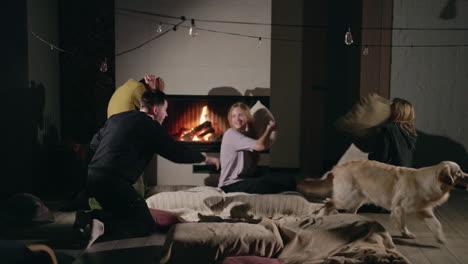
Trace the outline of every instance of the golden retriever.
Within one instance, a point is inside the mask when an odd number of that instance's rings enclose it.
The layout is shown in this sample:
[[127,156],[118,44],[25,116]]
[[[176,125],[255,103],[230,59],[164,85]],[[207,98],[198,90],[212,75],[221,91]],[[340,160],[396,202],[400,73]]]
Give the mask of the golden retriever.
[[333,190],[332,199],[326,205],[328,210],[343,209],[350,213],[355,213],[364,203],[372,203],[391,211],[391,217],[398,225],[403,237],[408,238],[416,238],[407,228],[405,221],[405,215],[412,212],[416,213],[418,217],[426,223],[440,243],[444,243],[444,236],[441,225],[433,212],[433,208],[447,201],[450,189],[456,185],[462,186],[466,189],[468,182],[468,174],[464,173],[455,162],[445,161],[433,166],[416,169],[389,165],[375,161],[362,160],[360,161],[352,161],[335,167],[325,176],[333,178]]

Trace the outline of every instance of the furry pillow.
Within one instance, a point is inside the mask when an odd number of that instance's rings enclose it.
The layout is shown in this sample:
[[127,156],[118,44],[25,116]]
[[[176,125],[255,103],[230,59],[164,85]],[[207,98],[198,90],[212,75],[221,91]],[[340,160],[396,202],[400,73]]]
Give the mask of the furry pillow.
[[353,143],[361,150],[365,152],[373,152],[375,139],[379,131],[379,125],[383,124],[389,119],[391,110],[391,101],[376,94],[369,94],[368,96],[362,99],[359,103],[355,104],[353,108],[336,122],[336,127],[350,136]]
[[391,101],[380,96],[376,94],[370,94],[364,98],[358,103],[354,105],[352,109],[337,121],[336,124],[337,128],[345,132],[358,136],[365,136],[368,131],[367,129],[380,125],[387,121],[390,116],[390,111]]
[[10,223],[20,225],[27,225],[33,223],[49,223],[54,222],[54,215],[44,203],[37,197],[31,194],[27,193],[19,193],[12,196],[7,200],[2,203],[0,213],[0,219],[7,223]]
[[[266,128],[270,122],[271,121],[275,121],[274,117],[267,107],[265,106],[258,100],[255,104],[251,107],[250,112],[254,120],[254,128],[256,136],[256,138],[258,138],[265,132]],[[271,134],[270,140],[275,141],[276,137],[276,131]]]

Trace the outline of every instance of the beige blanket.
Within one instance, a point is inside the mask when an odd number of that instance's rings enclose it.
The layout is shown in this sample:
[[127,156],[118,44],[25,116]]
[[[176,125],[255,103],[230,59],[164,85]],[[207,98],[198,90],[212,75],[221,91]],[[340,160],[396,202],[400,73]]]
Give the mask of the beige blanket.
[[283,243],[277,227],[271,220],[265,219],[258,224],[238,223],[188,223],[178,224],[169,232],[167,236],[163,254],[160,264],[183,264],[192,263],[207,264],[216,262],[230,256],[254,255],[264,257],[272,257],[277,255],[283,247]]
[[282,259],[287,264],[345,263],[410,263],[407,259],[397,251],[389,233],[385,230],[383,226],[376,221],[360,215],[342,214],[327,216],[314,218],[312,217],[305,218],[300,221],[285,224],[279,227],[282,235],[285,246],[278,258]]
[[218,263],[229,256],[256,255],[254,256],[280,258],[285,264],[307,264],[330,263],[344,264],[351,263],[409,263],[409,261],[397,251],[388,232],[376,221],[359,215],[340,214],[331,216],[315,217],[305,217],[300,220],[280,224],[276,221],[265,219],[258,224],[238,223],[190,223],[178,224],[168,233],[161,263],[181,264],[190,263]]

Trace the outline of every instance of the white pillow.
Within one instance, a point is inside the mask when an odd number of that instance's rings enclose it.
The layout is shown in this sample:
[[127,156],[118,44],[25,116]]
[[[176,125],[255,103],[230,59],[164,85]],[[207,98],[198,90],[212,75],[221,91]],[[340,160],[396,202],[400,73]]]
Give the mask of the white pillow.
[[[274,117],[267,107],[266,107],[258,100],[255,104],[255,105],[251,107],[250,112],[253,118],[254,122],[254,126],[255,134],[256,138],[258,138],[265,132],[266,128],[270,122],[271,121],[275,121]],[[273,143],[276,139],[276,133],[275,131],[271,133],[270,139]]]
[[355,144],[351,144],[350,146],[343,155],[338,162],[337,165],[345,163],[349,161],[358,160],[368,160],[368,153],[366,153],[360,150]]

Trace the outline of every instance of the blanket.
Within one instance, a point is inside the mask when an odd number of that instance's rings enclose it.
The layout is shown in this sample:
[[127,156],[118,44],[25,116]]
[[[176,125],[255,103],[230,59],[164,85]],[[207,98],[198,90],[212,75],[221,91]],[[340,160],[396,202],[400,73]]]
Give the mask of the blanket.
[[314,217],[305,217],[297,221],[291,221],[280,224],[276,221],[265,219],[258,224],[240,223],[192,223],[178,224],[168,233],[161,262],[174,264],[191,263],[220,263],[225,257],[249,255],[271,258],[279,258],[284,264],[353,263],[410,263],[405,257],[398,252],[388,232],[376,221],[363,216],[346,214]]
[[301,221],[288,223],[279,227],[282,235],[285,246],[278,258],[282,260],[287,264],[345,263],[410,263],[396,248],[389,234],[380,223],[367,217],[351,214],[338,214],[334,215],[321,217],[310,217],[302,219]]

